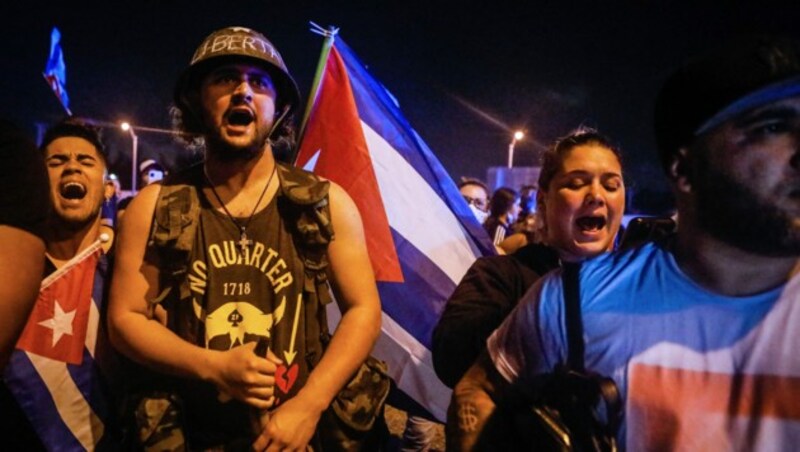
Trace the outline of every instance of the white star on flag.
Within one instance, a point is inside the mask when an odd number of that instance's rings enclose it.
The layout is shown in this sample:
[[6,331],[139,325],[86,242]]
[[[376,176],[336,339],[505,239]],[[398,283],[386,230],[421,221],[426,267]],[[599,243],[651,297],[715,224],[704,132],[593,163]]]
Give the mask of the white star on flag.
[[65,313],[58,301],[59,300],[54,300],[55,309],[54,312],[54,316],[50,319],[38,323],[40,325],[53,330],[52,346],[55,347],[55,346],[64,334],[73,335],[73,328],[72,324],[77,310],[66,312]]

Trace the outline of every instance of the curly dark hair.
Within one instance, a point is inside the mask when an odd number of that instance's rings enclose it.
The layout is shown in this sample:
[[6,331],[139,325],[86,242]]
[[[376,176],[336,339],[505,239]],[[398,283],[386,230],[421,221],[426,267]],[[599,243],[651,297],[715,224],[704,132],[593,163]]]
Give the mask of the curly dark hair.
[[107,163],[107,152],[101,138],[101,128],[95,125],[88,119],[76,117],[69,117],[52,126],[45,132],[42,142],[39,147],[42,152],[46,151],[47,146],[55,140],[64,137],[78,137],[87,141],[93,145],[105,163]]
[[589,144],[597,145],[610,150],[617,158],[621,165],[622,157],[620,148],[607,137],[596,130],[582,125],[565,136],[558,139],[541,155],[541,168],[538,181],[539,190],[544,192],[548,191],[550,183],[561,166],[565,155],[571,150],[576,147]]

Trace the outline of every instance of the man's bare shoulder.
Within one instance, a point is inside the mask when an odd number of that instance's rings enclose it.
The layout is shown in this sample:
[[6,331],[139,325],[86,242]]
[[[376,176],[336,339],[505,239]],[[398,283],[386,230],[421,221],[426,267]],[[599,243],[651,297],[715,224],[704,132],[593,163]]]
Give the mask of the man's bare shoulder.
[[356,206],[348,192],[337,183],[326,179],[322,180],[327,180],[330,184],[329,194],[331,205],[335,203],[341,203],[342,207],[349,208],[356,208]]
[[152,184],[145,187],[136,194],[125,213],[126,216],[132,213],[148,213],[152,214],[159,196],[161,188],[161,184]]
[[330,181],[329,197],[332,219],[334,226],[340,228],[343,226],[348,227],[353,226],[357,226],[360,231],[361,227],[361,216],[357,206],[349,194],[339,185],[332,181]]

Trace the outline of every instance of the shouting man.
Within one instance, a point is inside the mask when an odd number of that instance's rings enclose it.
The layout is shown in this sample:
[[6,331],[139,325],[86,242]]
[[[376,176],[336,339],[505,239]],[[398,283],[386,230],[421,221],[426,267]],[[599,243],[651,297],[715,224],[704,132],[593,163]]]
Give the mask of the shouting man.
[[[316,442],[315,431],[323,413],[368,355],[380,329],[380,307],[359,213],[349,196],[337,185],[275,161],[274,148],[293,145],[292,115],[299,104],[299,93],[277,50],[262,34],[246,28],[232,27],[213,32],[202,42],[175,87],[175,99],[182,131],[199,136],[205,149],[205,162],[143,189],[129,207],[122,223],[110,314],[112,339],[120,350],[151,369],[179,378],[173,388],[182,400],[185,438],[191,448],[208,448],[253,442],[257,450],[302,450]],[[331,300],[327,284],[329,276],[343,316],[328,344],[324,322],[324,304]]]

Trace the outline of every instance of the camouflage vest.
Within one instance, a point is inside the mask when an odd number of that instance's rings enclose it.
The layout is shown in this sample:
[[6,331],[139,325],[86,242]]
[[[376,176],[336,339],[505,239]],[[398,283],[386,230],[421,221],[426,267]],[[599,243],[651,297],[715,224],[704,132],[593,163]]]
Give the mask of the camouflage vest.
[[[279,194],[285,196],[290,202],[278,204],[288,206],[278,211],[286,223],[290,226],[295,246],[304,266],[303,298],[306,312],[316,312],[317,316],[307,315],[305,324],[306,358],[310,369],[314,368],[321,358],[330,337],[327,325],[326,305],[332,301],[326,270],[328,266],[327,246],[335,236],[331,222],[328,192],[331,184],[310,173],[282,163],[277,163],[277,173],[281,188]],[[200,203],[196,189],[204,184],[201,164],[164,180],[155,209],[148,248],[157,253],[160,268],[159,295],[151,301],[151,311],[160,303],[168,312],[168,327],[187,340],[197,344],[198,320],[193,312],[188,276],[190,252],[193,246],[200,215]],[[390,383],[386,363],[369,356],[335,397],[330,408],[324,412],[318,425],[319,439],[325,451],[376,450],[386,427],[382,417],[384,403],[389,393]],[[177,414],[173,420],[165,419],[169,425],[150,426],[149,432],[158,431],[146,440],[147,434],[141,434],[140,444],[157,443],[156,450],[160,450],[159,439],[166,435],[169,441],[184,441]]]
[[[157,303],[162,305],[168,313],[168,327],[190,343],[198,343],[199,321],[193,311],[188,275],[189,257],[194,241],[199,221],[200,205],[197,189],[203,185],[202,165],[198,164],[165,180],[162,185],[155,209],[148,247],[157,252],[160,270],[159,295],[150,301],[152,310]],[[329,183],[308,172],[277,162],[277,173],[281,188],[275,196],[285,196],[290,202],[278,204],[284,206],[279,213],[291,230],[294,244],[304,265],[304,277],[303,288],[306,312],[318,314],[306,316],[305,333],[308,365],[312,369],[322,356],[324,343],[329,339],[325,306],[332,301],[329,290],[326,271],[328,266],[327,247],[334,235],[330,217],[328,198]]]

